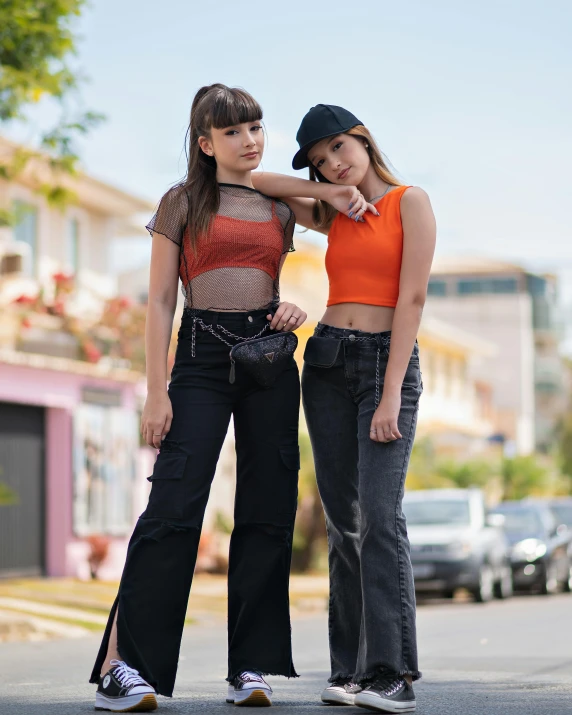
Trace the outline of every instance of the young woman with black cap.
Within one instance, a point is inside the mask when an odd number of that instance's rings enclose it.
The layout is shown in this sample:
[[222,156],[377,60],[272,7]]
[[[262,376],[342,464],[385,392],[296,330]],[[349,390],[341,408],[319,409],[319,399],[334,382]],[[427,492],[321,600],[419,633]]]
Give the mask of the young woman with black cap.
[[[190,116],[187,178],[164,195],[148,227],[153,237],[146,336],[148,394],[142,417],[143,439],[159,451],[152,473],[149,501],[130,540],[122,578],[90,680],[97,684],[96,709],[120,712],[155,710],[157,693],[171,697],[177,670],[180,646],[205,509],[218,458],[232,417],[237,450],[237,483],[228,575],[228,702],[238,705],[270,705],[272,690],[263,677],[264,673],[296,677],[292,658],[288,587],[299,468],[298,423],[300,402],[298,370],[292,354],[296,338],[291,332],[303,323],[307,315],[294,304],[279,301],[280,270],[293,246],[294,215],[285,203],[261,194],[252,186],[251,173],[260,163],[264,148],[261,107],[246,91],[217,84],[201,88],[194,98]],[[180,279],[185,299],[174,365],[167,388],[167,354]]]
[[414,436],[419,400],[422,390],[417,336],[435,244],[435,221],[427,194],[418,187],[402,186],[389,170],[371,134],[351,112],[334,105],[316,105],[305,115],[297,135],[300,148],[293,161],[294,169],[310,168],[310,181],[275,174],[255,173],[252,180],[262,192],[284,198],[296,215],[296,223],[329,235],[326,261],[330,290],[326,312],[306,346],[302,386],[304,407],[314,452],[318,484],[326,515],[329,541],[331,679],[321,698],[325,703],[352,704],[386,712],[412,712],[416,705],[411,681],[419,679],[415,619],[415,595],[405,518],[401,507],[406,473]]

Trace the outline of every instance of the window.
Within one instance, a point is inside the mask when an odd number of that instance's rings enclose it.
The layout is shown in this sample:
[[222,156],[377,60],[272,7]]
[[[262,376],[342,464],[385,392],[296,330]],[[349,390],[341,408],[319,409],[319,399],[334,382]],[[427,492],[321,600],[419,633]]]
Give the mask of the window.
[[458,281],[457,286],[458,293],[461,295],[482,294],[512,294],[518,292],[518,280],[514,277],[508,277],[506,278],[493,278],[471,279],[463,279]]
[[38,222],[38,211],[36,207],[30,204],[18,200],[14,202],[14,209],[16,216],[16,222],[13,228],[13,235],[15,240],[27,244],[30,248],[29,253],[25,261],[25,270],[28,275],[35,276],[37,268],[37,248],[38,238],[37,234]]
[[526,276],[527,284],[527,289],[530,295],[535,296],[545,296],[547,291],[546,279],[542,277],[529,274]]
[[77,218],[74,218],[70,220],[68,228],[68,241],[67,260],[74,274],[79,270],[80,248],[80,235],[79,222]]
[[430,280],[428,287],[428,295],[431,296],[445,297],[447,293],[447,285],[445,281],[441,280]]

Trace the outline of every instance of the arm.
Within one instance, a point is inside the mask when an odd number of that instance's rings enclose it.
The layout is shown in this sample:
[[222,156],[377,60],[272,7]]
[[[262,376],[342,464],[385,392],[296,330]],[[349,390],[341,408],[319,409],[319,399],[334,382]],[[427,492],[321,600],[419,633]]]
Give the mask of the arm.
[[398,299],[393,319],[390,351],[384,383],[383,395],[372,421],[372,428],[377,427],[377,435],[374,441],[391,441],[401,437],[397,425],[397,421],[401,404],[401,388],[416,338],[426,297],[427,289],[436,240],[436,225],[429,198],[423,190],[417,187],[412,187],[405,192],[401,200],[401,211],[403,230],[403,252]]
[[159,233],[154,233],[153,238],[145,340],[146,344],[146,368],[148,392],[141,423],[143,437],[149,446],[160,447],[161,439],[170,429],[172,417],[172,408],[167,391],[167,357],[177,299],[179,260],[179,247]]
[[352,213],[359,219],[367,209],[377,214],[376,209],[368,204],[356,187],[323,183],[280,174],[265,172],[253,172],[251,176],[255,188],[265,194],[277,198],[283,198],[295,215],[296,223],[306,228],[316,230],[327,235],[327,228],[317,228],[314,222],[312,214],[313,207],[316,200],[321,200],[330,204],[337,210],[347,215],[353,207]]

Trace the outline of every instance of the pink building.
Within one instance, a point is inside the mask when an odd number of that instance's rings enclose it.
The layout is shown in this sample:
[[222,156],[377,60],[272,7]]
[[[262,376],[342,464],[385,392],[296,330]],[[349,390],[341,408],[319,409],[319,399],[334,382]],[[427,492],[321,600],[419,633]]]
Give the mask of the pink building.
[[[60,315],[41,310],[27,317],[25,330],[14,300],[42,295],[53,301],[53,275],[61,272],[74,275],[73,297],[69,302],[69,318],[97,321],[106,300],[117,295],[117,278],[111,270],[110,248],[117,239],[129,240],[145,234],[144,223],[155,205],[82,173],[65,180],[77,199],[63,210],[51,206],[37,187],[52,180],[48,161],[38,156],[12,182],[0,178],[0,207],[18,218],[10,225],[0,225],[0,575],[31,574],[89,576],[90,537],[97,536],[108,545],[108,555],[99,574],[102,578],[118,576],[123,563],[127,541],[137,517],[144,507],[154,451],[139,445],[139,411],[143,397],[143,375],[130,369],[129,361],[107,358],[97,363],[82,362],[78,339],[63,327]],[[0,137],[0,156],[4,162],[18,150],[17,145]]]
[[109,543],[109,552],[99,575],[103,578],[117,577],[123,564],[128,538],[138,515],[144,508],[149,485],[145,478],[151,473],[154,451],[138,445],[138,408],[142,389],[140,373],[118,368],[102,369],[90,364],[64,358],[29,354],[0,349],[0,575],[36,575],[89,577],[89,535],[103,535]]

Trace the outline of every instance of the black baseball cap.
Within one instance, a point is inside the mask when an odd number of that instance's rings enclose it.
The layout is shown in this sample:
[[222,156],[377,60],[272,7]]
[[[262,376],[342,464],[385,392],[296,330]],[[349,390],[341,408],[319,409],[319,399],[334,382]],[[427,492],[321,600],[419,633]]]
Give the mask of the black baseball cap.
[[296,136],[300,149],[293,158],[292,167],[296,170],[309,166],[307,155],[313,145],[325,138],[346,132],[353,127],[362,124],[352,113],[341,107],[334,105],[318,104],[310,109],[304,117],[301,123]]

